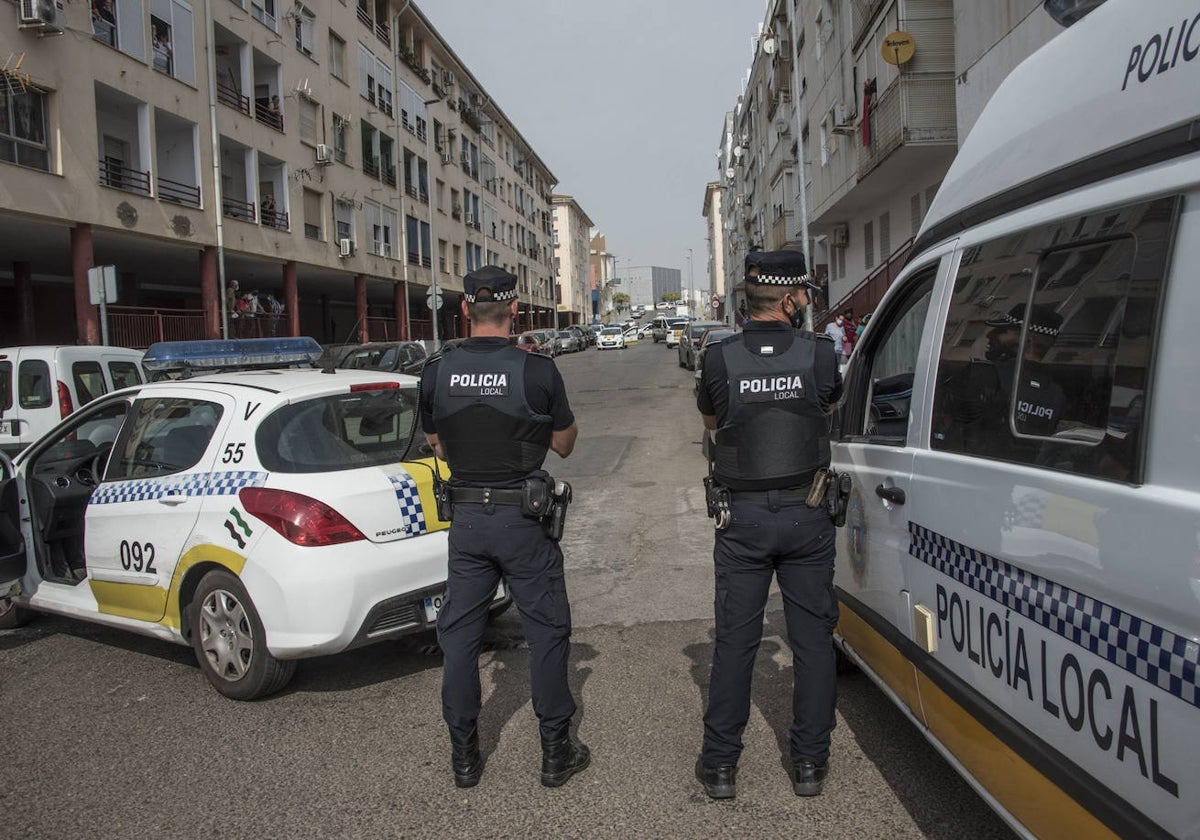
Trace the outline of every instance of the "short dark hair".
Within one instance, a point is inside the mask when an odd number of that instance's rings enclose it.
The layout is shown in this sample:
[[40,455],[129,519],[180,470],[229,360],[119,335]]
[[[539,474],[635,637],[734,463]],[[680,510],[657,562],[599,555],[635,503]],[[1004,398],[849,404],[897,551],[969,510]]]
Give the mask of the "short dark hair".
[[747,306],[749,314],[764,314],[772,311],[779,305],[788,294],[794,294],[803,287],[799,284],[790,286],[746,282],[745,289]]
[[[471,321],[482,324],[497,325],[505,323],[511,316],[510,301],[479,300],[477,296],[476,302],[467,304],[469,317]],[[490,298],[490,290],[487,293]]]

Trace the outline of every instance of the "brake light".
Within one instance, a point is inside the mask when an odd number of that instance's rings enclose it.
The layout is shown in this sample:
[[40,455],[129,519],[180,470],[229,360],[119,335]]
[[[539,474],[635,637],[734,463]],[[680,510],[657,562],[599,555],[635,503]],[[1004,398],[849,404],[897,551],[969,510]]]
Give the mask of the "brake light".
[[64,419],[74,412],[74,408],[72,398],[69,389],[63,381],[57,381],[57,391],[60,410],[60,419]]
[[265,488],[242,488],[238,495],[248,513],[258,518],[286,539],[294,544],[307,547],[334,545],[366,539],[364,535],[338,512],[322,502],[304,495],[288,491]]
[[352,384],[349,389],[351,393],[372,391],[376,391],[396,389],[400,387],[400,383],[392,381],[387,382]]

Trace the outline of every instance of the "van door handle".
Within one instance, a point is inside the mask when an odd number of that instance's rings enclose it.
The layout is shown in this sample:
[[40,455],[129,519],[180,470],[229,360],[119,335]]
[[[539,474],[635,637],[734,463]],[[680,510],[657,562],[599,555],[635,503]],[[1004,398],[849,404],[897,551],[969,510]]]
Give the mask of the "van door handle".
[[878,497],[894,504],[899,505],[905,504],[906,496],[904,490],[898,487],[886,487],[881,484],[875,488],[875,492]]
[[184,495],[167,495],[159,498],[157,501],[161,504],[169,506],[174,506],[182,504],[187,501],[189,497]]

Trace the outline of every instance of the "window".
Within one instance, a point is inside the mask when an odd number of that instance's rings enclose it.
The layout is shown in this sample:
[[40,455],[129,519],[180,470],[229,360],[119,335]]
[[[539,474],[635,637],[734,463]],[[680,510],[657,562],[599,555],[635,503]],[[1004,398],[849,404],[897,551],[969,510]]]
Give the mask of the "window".
[[12,378],[13,368],[12,361],[0,361],[0,412],[6,411],[12,408],[13,401]]
[[859,365],[847,387],[847,395],[841,413],[843,438],[866,438],[871,442],[902,446],[906,443],[915,370],[936,273],[936,264],[907,279],[905,292],[884,312],[876,316],[882,323],[872,332],[872,342],[859,350],[863,363]]
[[[144,47],[146,19],[143,0],[93,0],[91,13],[93,38],[101,42],[118,49],[139,60],[145,60]],[[170,13],[162,14],[162,6],[167,5],[156,1],[151,8],[155,15],[170,22]]]
[[340,200],[334,200],[334,209],[335,231],[337,239],[348,239],[356,242],[355,221],[354,215],[355,209],[353,204]]
[[330,71],[333,76],[340,80],[345,80],[345,41],[330,30],[329,37],[329,51]]
[[335,114],[333,117],[333,144],[336,159],[342,163],[347,163],[347,145],[348,121],[341,115]]
[[918,235],[921,221],[922,221],[921,204],[921,194],[918,192],[911,196],[910,201],[911,236],[914,238]]
[[315,16],[310,10],[301,5],[297,5],[294,10],[295,16],[295,27],[296,49],[309,57],[313,57],[314,51],[314,38]]
[[360,84],[359,88],[361,96],[374,104],[376,100],[376,94],[375,89],[376,85],[375,70],[377,62],[374,55],[365,47],[360,44],[358,48]]
[[879,257],[881,262],[887,260],[891,255],[890,228],[890,212],[884,212],[879,219]]
[[318,192],[305,188],[303,192],[304,231],[306,238],[317,240],[323,239],[322,220],[322,194]]
[[381,111],[389,116],[393,116],[393,77],[391,69],[381,60],[377,60],[376,76],[377,82],[377,97],[376,101]]
[[46,126],[46,94],[28,86],[22,93],[4,84],[0,89],[0,160],[47,171],[51,168]]
[[71,370],[74,389],[79,408],[105,393],[107,390],[100,362],[92,361],[73,363]]
[[320,119],[320,105],[304,96],[297,96],[298,101],[300,136],[301,141],[314,145],[318,142],[317,131]]
[[152,36],[152,64],[155,70],[172,76],[171,29],[170,24],[151,14],[150,20]]
[[192,7],[184,0],[150,0],[151,64],[158,71],[191,85],[195,85],[194,27]]
[[114,390],[135,386],[143,381],[137,364],[130,362],[119,362],[115,361],[108,364],[109,372],[113,385]]
[[432,257],[431,234],[429,224],[410,216],[406,216],[406,226],[407,258],[409,263],[431,267]]
[[398,213],[394,209],[384,206],[381,215],[382,222],[381,232],[383,247],[383,255],[389,257],[396,256],[394,244],[398,230]]
[[1144,417],[1149,398],[1149,368],[1168,253],[1180,204],[1178,197],[1168,197],[1053,223],[1025,232],[1024,246],[1015,254],[1007,237],[968,250],[961,261],[941,346],[935,393],[931,444],[933,448],[1131,483],[1141,482]]
[[274,31],[277,31],[276,12],[276,0],[251,0],[251,15],[257,20]]
[[30,409],[45,408],[53,404],[49,367],[45,361],[39,360],[25,360],[20,363],[18,371],[18,404],[20,408]]
[[104,480],[124,480],[165,475],[179,472],[195,466],[205,454],[223,413],[223,407],[216,403],[185,398],[153,398],[136,400],[130,410],[131,414],[116,442]]
[[874,225],[873,221],[869,221],[864,224],[863,230],[864,244],[864,267],[868,272],[875,264],[875,254]]

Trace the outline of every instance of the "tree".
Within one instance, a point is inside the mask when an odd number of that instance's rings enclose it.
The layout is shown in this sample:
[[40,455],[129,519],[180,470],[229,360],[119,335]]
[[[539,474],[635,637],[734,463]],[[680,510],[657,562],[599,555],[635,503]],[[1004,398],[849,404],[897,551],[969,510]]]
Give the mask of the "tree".
[[618,313],[628,308],[628,305],[631,299],[628,294],[622,292],[618,292],[613,295],[612,300],[614,307]]
[[681,294],[674,292],[667,292],[662,295],[663,302],[671,303],[675,303],[681,299]]

